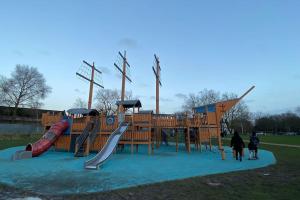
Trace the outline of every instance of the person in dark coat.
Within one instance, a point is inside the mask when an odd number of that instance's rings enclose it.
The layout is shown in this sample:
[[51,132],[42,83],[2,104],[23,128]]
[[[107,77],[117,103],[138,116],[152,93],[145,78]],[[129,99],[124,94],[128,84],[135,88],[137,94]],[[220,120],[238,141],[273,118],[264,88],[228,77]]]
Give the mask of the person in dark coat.
[[165,130],[163,128],[162,131],[162,139],[164,143],[168,146],[168,136]]
[[236,160],[238,160],[242,161],[242,157],[243,149],[245,146],[245,145],[242,138],[240,136],[238,132],[236,131],[235,130],[234,135],[231,140],[231,146],[235,152],[235,156]]
[[[258,137],[257,136],[255,131],[253,131],[251,137],[250,136],[250,141],[248,145],[249,153],[250,153],[249,158],[250,159],[258,159],[258,146],[260,141]],[[251,155],[254,154],[254,156]]]

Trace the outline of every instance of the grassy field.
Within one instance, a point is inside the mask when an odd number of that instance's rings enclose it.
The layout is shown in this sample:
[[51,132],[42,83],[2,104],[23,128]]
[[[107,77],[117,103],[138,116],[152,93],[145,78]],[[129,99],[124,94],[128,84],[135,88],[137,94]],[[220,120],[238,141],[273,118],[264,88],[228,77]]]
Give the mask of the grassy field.
[[[108,192],[89,194],[62,196],[42,196],[41,199],[103,199],[107,200],[112,199],[114,200],[119,199],[196,199],[256,199],[297,199],[300,195],[300,149],[296,148],[267,145],[261,145],[261,148],[272,151],[275,155],[277,160],[277,164],[265,168],[222,174],[191,178],[183,180],[164,182]],[[6,148],[10,146],[23,145],[36,140],[39,136],[35,136],[19,137],[15,136],[11,137],[6,137],[0,136],[0,149]],[[4,185],[0,185],[0,197],[13,198],[24,196],[36,196],[38,195],[16,189]],[[261,138],[262,141],[283,143],[288,144],[299,144],[293,141],[299,141],[299,136],[279,136],[282,138],[268,137]],[[228,139],[223,142],[228,143]]]
[[43,135],[37,134],[35,135],[0,135],[0,150],[3,149],[9,148],[9,147],[25,145],[29,143],[31,143],[37,141]]
[[[259,136],[259,137],[262,143],[263,142],[273,143],[280,144],[285,144],[296,145],[300,145],[300,136],[292,136],[276,135],[267,135],[265,136]],[[243,136],[244,139],[249,140],[249,136]]]

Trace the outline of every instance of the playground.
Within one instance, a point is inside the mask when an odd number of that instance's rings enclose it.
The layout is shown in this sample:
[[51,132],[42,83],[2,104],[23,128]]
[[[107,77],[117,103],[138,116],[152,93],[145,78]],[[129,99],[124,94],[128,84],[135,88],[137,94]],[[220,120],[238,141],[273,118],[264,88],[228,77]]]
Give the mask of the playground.
[[[90,91],[88,100],[88,108],[73,108],[57,113],[43,113],[41,123],[44,128],[43,136],[25,146],[18,146],[0,151],[0,179],[3,184],[41,195],[59,195],[82,194],[101,192],[163,182],[237,171],[247,170],[265,167],[277,163],[272,151],[260,150],[259,160],[247,160],[248,150],[244,150],[243,162],[237,161],[233,156],[231,148],[224,144],[221,138],[229,132],[226,123],[223,119],[223,115],[229,111],[254,89],[254,85],[238,97],[192,108],[192,113],[170,114],[161,114],[159,110],[159,89],[161,85],[159,58],[154,54],[156,66],[153,70],[156,80],[156,110],[142,110],[142,103],[139,99],[131,100],[125,100],[125,90],[126,80],[132,82],[125,72],[129,66],[126,55],[119,53],[123,61],[122,70],[116,63],[115,66],[122,74],[121,100],[116,102],[119,111],[115,114],[99,113],[96,109],[92,109],[94,78],[94,72],[100,72],[95,66],[84,61],[91,69],[91,77],[85,79],[90,81]],[[167,139],[167,133],[172,133],[173,141],[168,144]],[[79,72],[78,76],[83,77]]]

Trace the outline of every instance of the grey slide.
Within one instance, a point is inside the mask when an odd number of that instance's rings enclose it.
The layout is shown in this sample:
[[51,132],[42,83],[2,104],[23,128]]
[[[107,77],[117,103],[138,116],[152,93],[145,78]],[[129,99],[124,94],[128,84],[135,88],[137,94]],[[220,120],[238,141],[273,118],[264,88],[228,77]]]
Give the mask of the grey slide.
[[98,169],[99,165],[100,165],[112,154],[120,139],[123,134],[127,129],[129,124],[127,123],[121,123],[117,129],[110,135],[107,142],[103,148],[96,156],[91,159],[87,161],[86,161],[84,165],[86,169]]

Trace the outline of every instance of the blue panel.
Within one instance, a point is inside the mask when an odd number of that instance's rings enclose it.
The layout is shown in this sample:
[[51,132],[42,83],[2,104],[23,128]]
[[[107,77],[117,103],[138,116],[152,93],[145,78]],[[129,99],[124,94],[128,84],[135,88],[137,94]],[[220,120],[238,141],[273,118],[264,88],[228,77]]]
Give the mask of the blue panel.
[[208,112],[216,112],[216,108],[215,104],[211,104],[213,105],[208,105]]
[[72,125],[73,121],[72,118],[68,118],[66,119],[68,122],[69,126],[67,130],[62,134],[64,135],[70,135]]
[[203,106],[199,107],[196,107],[195,110],[196,113],[205,113],[206,111],[205,107]]
[[[195,110],[196,113],[206,113],[206,106],[199,106],[201,107],[196,107]],[[211,105],[207,105],[207,111],[210,112],[216,112],[216,105],[214,104],[209,104]]]

